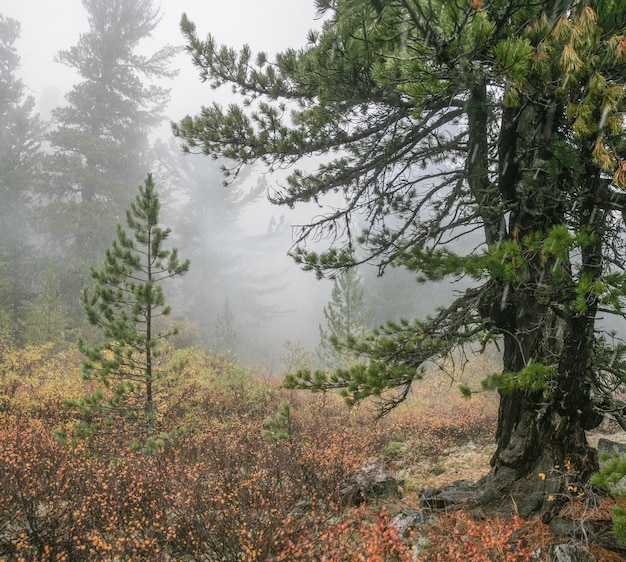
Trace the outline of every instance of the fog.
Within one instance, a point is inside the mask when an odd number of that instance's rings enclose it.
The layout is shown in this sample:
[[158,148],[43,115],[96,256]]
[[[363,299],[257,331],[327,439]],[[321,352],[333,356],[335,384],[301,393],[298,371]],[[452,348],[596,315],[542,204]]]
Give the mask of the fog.
[[[216,91],[201,82],[188,54],[181,52],[173,60],[172,68],[179,70],[174,81],[163,80],[161,85],[170,89],[171,98],[166,110],[167,119],[152,134],[158,163],[153,171],[158,186],[164,170],[174,161],[181,171],[179,183],[163,180],[163,223],[173,228],[173,239],[181,255],[192,259],[189,280],[173,289],[175,317],[193,325],[185,342],[210,346],[217,315],[229,306],[234,316],[234,328],[241,342],[236,354],[249,361],[265,361],[272,373],[280,370],[285,341],[300,342],[309,350],[318,342],[323,307],[328,302],[332,281],[316,281],[314,274],[301,271],[287,254],[291,245],[291,226],[309,221],[321,209],[304,206],[291,211],[270,205],[263,192],[280,185],[285,173],[270,175],[261,167],[245,171],[243,180],[226,192],[220,185],[219,164],[202,155],[182,155],[170,132],[169,121],[176,121],[215,101],[225,104],[236,101],[227,87]],[[200,37],[210,33],[221,43],[237,48],[248,43],[254,52],[264,51],[271,56],[284,48],[305,46],[307,30],[321,27],[312,0],[212,0],[206,3],[195,0],[163,0],[160,5],[162,18],[151,38],[140,45],[147,54],[167,45],[184,45],[178,25],[183,11],[196,24]],[[80,79],[76,72],[55,60],[56,53],[76,45],[81,33],[88,31],[87,14],[79,0],[46,1],[42,0],[0,0],[0,13],[21,23],[21,36],[15,45],[21,60],[17,74],[25,86],[25,94],[34,96],[37,110],[44,119],[49,119],[53,109],[65,104],[65,96]],[[388,278],[386,291],[382,289],[373,268],[361,270],[373,318],[377,321],[408,314],[422,314],[448,299],[455,287],[434,291],[426,286],[420,294],[408,274],[393,271]],[[246,194],[258,187],[260,195],[251,202],[245,202]],[[216,200],[221,201],[228,212],[217,213],[212,208]],[[395,294],[395,302],[386,302],[384,294]],[[207,310],[198,310],[198,296]],[[203,195],[202,189],[211,191],[211,197]],[[191,233],[186,238],[177,228]]]

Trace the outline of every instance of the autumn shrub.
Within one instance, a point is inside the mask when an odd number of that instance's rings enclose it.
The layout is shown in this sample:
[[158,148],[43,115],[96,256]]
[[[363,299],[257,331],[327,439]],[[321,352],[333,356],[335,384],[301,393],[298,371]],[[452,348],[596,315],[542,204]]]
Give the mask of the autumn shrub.
[[[52,380],[24,392],[26,399],[15,401],[0,416],[0,559],[13,560],[108,560],[123,559],[160,560],[183,559],[264,560],[276,552],[275,537],[285,519],[292,535],[309,526],[310,521],[341,512],[337,500],[338,487],[373,452],[372,437],[356,423],[338,427],[334,416],[324,414],[336,407],[324,397],[292,397],[274,385],[254,381],[248,371],[192,351],[178,372],[179,384],[165,387],[163,405],[158,424],[166,432],[176,425],[189,424],[188,432],[172,432],[161,448],[150,454],[132,449],[116,426],[93,449],[78,441],[73,448],[59,444],[53,437],[53,428],[69,423],[68,416],[75,414],[58,405],[55,410],[32,407],[48,391],[61,403]],[[289,440],[269,440],[263,435],[264,421],[285,399],[294,398],[293,430]],[[352,416],[344,411],[338,415],[348,422]],[[64,369],[73,373],[74,366],[68,360]],[[43,364],[32,370],[45,373]],[[60,367],[51,359],[51,368]],[[55,373],[63,381],[63,372]]]
[[[278,382],[256,377],[253,371],[228,359],[192,349],[177,351],[161,358],[169,375],[161,386],[155,430],[168,435],[151,454],[130,447],[123,427],[111,427],[94,448],[78,440],[73,447],[60,445],[53,436],[53,429],[72,426],[78,414],[63,406],[63,398],[81,396],[85,391],[78,367],[81,356],[71,352],[53,353],[43,346],[20,349],[3,348],[0,359],[0,560],[200,560],[236,560],[299,559],[318,555],[334,561],[355,553],[364,560],[404,560],[408,553],[383,513],[378,519],[369,513],[346,513],[337,498],[341,484],[393,440],[404,442],[410,439],[441,441],[439,445],[421,443],[422,450],[434,449],[481,431],[479,415],[462,408],[458,414],[435,408],[404,408],[374,426],[372,405],[348,410],[337,395],[287,391]],[[289,430],[278,438],[268,437],[266,421],[285,408],[289,404]]]
[[441,518],[429,527],[428,546],[418,558],[419,562],[465,562],[470,560],[474,562],[523,562],[532,559],[532,554],[536,547],[529,545],[523,538],[517,538],[517,533],[527,523],[515,516],[503,519],[491,519],[475,520],[462,513]]
[[59,445],[54,439],[49,427],[37,420],[5,415],[2,421],[4,429],[0,435],[0,511],[3,515],[0,531],[0,555],[11,559],[38,560],[46,558],[64,560],[91,560],[119,556],[139,556],[143,559],[150,559],[162,544],[159,518],[170,498],[166,492],[169,481],[175,475],[157,464],[158,459],[114,447],[116,454],[105,458],[97,458]]
[[419,394],[409,398],[408,402],[395,410],[382,422],[391,443],[410,443],[415,457],[436,457],[453,447],[463,445],[470,441],[480,444],[485,444],[493,441],[497,419],[497,405],[488,398],[475,397],[469,400],[452,391],[429,401],[424,401]]
[[[276,562],[307,562],[313,560],[330,562],[349,561],[376,562],[408,562],[413,560],[412,547],[401,538],[397,530],[391,523],[391,519],[384,508],[373,518],[363,508],[350,513],[336,521],[320,521],[294,538],[284,539],[284,530],[278,540],[283,544],[282,550],[272,559]],[[288,520],[284,526],[290,526]]]
[[200,433],[208,426],[218,424],[228,425],[231,420],[256,418],[267,415],[281,401],[277,394],[278,384],[269,384],[265,381],[260,381],[255,377],[251,368],[235,362],[230,356],[210,354],[191,348],[177,351],[171,354],[164,369],[168,373],[167,380],[160,385],[158,399],[162,406],[158,416],[158,421],[161,427],[184,426],[188,431]]
[[[346,432],[326,432],[293,442],[272,443],[261,435],[260,424],[243,420],[228,433],[216,428],[200,438],[182,438],[152,456],[116,445],[109,451],[100,450],[98,456],[60,446],[52,437],[48,427],[35,420],[4,415],[0,444],[0,557],[32,559],[55,555],[73,560],[129,558],[160,560],[167,557],[209,557],[232,560],[262,560],[271,554],[277,529],[283,519],[306,518],[318,513],[337,513],[336,492],[341,481],[354,470],[361,458],[363,444]],[[324,447],[316,440],[324,438]]]
[[79,352],[70,350],[53,352],[50,345],[34,346],[30,345],[22,348],[6,346],[0,348],[0,412],[14,411],[28,414],[34,417],[56,420],[66,415],[66,409],[63,405],[64,398],[77,396],[81,391],[83,385],[78,366],[79,360]]

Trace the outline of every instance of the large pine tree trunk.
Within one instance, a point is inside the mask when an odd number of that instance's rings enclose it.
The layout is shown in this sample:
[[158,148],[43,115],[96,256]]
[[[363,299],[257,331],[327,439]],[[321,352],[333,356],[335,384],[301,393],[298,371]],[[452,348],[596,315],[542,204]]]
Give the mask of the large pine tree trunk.
[[[573,320],[565,327],[567,334],[561,332],[563,339],[557,373],[550,396],[546,398],[543,391],[527,391],[517,390],[501,396],[497,436],[497,449],[492,458],[492,469],[482,483],[480,503],[509,507],[525,518],[540,514],[548,516],[556,511],[568,500],[582,491],[591,474],[598,469],[596,452],[587,442],[586,431],[598,425],[601,420],[590,408],[589,386],[585,379],[585,370],[588,365],[584,342],[584,322]],[[506,353],[504,371],[517,371],[523,358],[517,342],[510,342],[509,358]]]
[[602,419],[591,407],[590,386],[587,381],[592,346],[588,342],[593,325],[593,319],[589,315],[567,318],[558,315],[547,305],[525,303],[522,294],[518,299],[518,312],[508,310],[510,333],[504,337],[504,373],[517,373],[533,362],[555,366],[556,372],[545,388],[536,390],[520,389],[501,393],[496,441],[497,448],[491,460],[491,470],[481,481],[471,486],[464,483],[425,492],[422,502],[432,507],[451,508],[470,505],[502,513],[516,513],[525,518],[541,515],[549,519],[570,499],[582,492],[591,474],[598,469],[597,452],[587,442],[586,431],[599,425]]
[[[576,278],[585,272],[596,278],[601,275],[599,237],[583,248],[574,273],[572,264],[560,262],[527,245],[535,233],[545,236],[553,226],[567,223],[566,215],[572,217],[572,201],[554,194],[562,193],[567,178],[556,178],[545,171],[546,163],[554,158],[552,142],[559,129],[555,116],[562,113],[559,109],[529,105],[514,115],[516,160],[518,164],[509,201],[511,212],[508,236],[518,244],[528,261],[508,288],[503,285],[503,303],[500,321],[504,342],[503,373],[518,373],[533,363],[548,366],[554,371],[542,389],[520,388],[501,396],[497,435],[497,449],[492,459],[492,469],[483,482],[483,502],[510,502],[522,517],[555,513],[573,494],[577,495],[598,466],[596,452],[587,442],[586,431],[599,425],[602,419],[592,409],[590,380],[597,299],[588,297],[584,310],[574,306]],[[577,228],[601,229],[602,219],[593,208],[594,171],[589,171],[586,193],[581,192],[576,202]],[[564,277],[559,283],[551,282],[552,269],[560,267]]]
[[496,438],[497,448],[491,460],[491,471],[476,484],[458,483],[451,486],[425,492],[422,498],[424,504],[435,508],[448,508],[472,506],[503,514],[516,513],[525,518],[541,515],[548,521],[567,501],[583,492],[592,473],[598,469],[597,452],[587,442],[586,431],[598,426],[602,419],[591,407],[590,388],[587,377],[592,346],[587,342],[594,322],[588,315],[571,318],[560,317],[548,306],[523,307],[512,318],[511,333],[504,338],[504,373],[516,373],[532,362],[556,364],[556,375],[550,379],[546,389],[535,390],[519,389],[501,394]]
[[[567,179],[547,175],[547,164],[553,157],[552,139],[558,131],[557,108],[530,104],[504,112],[500,144],[500,191],[503,207],[509,215],[506,237],[518,246],[523,264],[515,264],[515,256],[509,258],[515,270],[515,280],[495,280],[487,294],[482,312],[485,322],[493,322],[504,341],[503,373],[519,373],[533,365],[548,368],[544,387],[521,382],[518,388],[501,393],[496,441],[497,447],[489,474],[474,486],[459,486],[430,492],[423,497],[426,504],[442,507],[467,502],[518,513],[524,517],[543,515],[548,518],[573,496],[579,493],[598,466],[596,452],[587,442],[586,431],[598,425],[603,419],[592,410],[590,375],[592,369],[594,328],[597,305],[596,298],[589,294],[584,311],[574,306],[576,277],[586,273],[596,280],[601,274],[601,235],[582,249],[574,272],[572,263],[542,254],[533,243],[535,235],[545,236],[552,227],[568,223],[570,227],[590,229],[600,235],[603,219],[593,206],[597,170],[589,170],[585,189],[576,200],[576,222],[570,200],[559,196]],[[560,283],[551,283],[552,270],[558,267],[563,275]],[[485,236],[497,232],[495,221],[482,212],[484,222],[493,221]]]

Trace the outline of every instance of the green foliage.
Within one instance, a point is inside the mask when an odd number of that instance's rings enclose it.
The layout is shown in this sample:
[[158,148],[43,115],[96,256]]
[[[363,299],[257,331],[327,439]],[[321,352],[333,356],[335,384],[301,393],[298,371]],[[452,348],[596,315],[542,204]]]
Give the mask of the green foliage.
[[289,403],[285,401],[282,401],[280,406],[274,417],[267,417],[264,423],[265,429],[262,430],[262,434],[271,441],[291,440],[292,436],[292,429],[291,425],[292,413],[292,409]]
[[96,265],[92,258],[104,252],[108,240],[115,235],[116,224],[123,219],[125,210],[132,201],[133,193],[127,186],[141,183],[146,169],[152,169],[149,134],[163,119],[163,110],[169,98],[169,89],[156,82],[173,78],[177,72],[169,69],[170,60],[178,50],[168,45],[150,55],[144,45],[160,21],[159,9],[152,0],[119,0],[113,10],[108,0],[84,0],[88,29],[79,36],[78,43],[56,54],[56,61],[72,69],[80,78],[67,95],[67,103],[53,111],[51,129],[48,138],[52,152],[47,167],[48,173],[41,198],[47,202],[39,210],[38,232],[51,242],[59,268],[58,273],[66,305],[76,323],[82,312],[73,297],[88,280],[88,267]]
[[[609,490],[614,495],[621,497],[626,497],[626,490],[616,486],[626,475],[626,456],[622,455],[620,456],[614,455],[613,457],[605,461],[599,472],[593,474],[591,479],[592,483],[602,489]],[[619,540],[626,542],[626,509],[620,505],[615,505],[613,509],[613,526],[615,534]]]
[[344,272],[334,280],[330,300],[323,310],[326,323],[324,327],[319,326],[320,339],[317,354],[323,367],[332,368],[344,368],[355,362],[357,359],[352,342],[363,335],[370,312],[365,308],[364,290],[357,273],[353,268]]
[[[575,2],[447,1],[409,2],[338,0],[321,4],[326,14],[323,28],[305,48],[279,53],[271,64],[246,47],[238,51],[198,37],[195,26],[185,16],[181,23],[189,51],[202,77],[216,87],[228,85],[244,97],[239,105],[209,107],[173,127],[187,149],[235,159],[238,166],[260,162],[271,170],[292,165],[291,173],[272,201],[292,207],[302,201],[318,204],[321,212],[296,231],[293,257],[304,269],[332,277],[348,268],[369,262],[382,274],[390,264],[408,267],[420,280],[463,282],[458,296],[425,321],[389,323],[376,331],[344,342],[365,362],[329,373],[308,368],[287,376],[286,386],[320,391],[340,389],[349,404],[373,395],[383,415],[404,400],[430,360],[446,362],[461,348],[484,349],[492,339],[503,343],[503,374],[490,377],[485,385],[503,392],[498,448],[517,452],[509,466],[521,480],[569,457],[578,457],[581,478],[585,478],[596,462],[582,439],[568,439],[599,419],[598,412],[623,412],[624,370],[614,364],[607,346],[621,354],[619,341],[602,341],[597,320],[606,315],[624,316],[626,297],[626,248],[623,244],[626,176],[624,144],[626,21],[621,15],[623,2]],[[528,508],[544,513],[553,510],[547,498]],[[531,436],[523,429],[540,415],[544,421]],[[319,157],[316,170],[301,166],[311,155]],[[494,457],[493,478],[505,457]],[[511,498],[526,485],[510,484]]]
[[463,259],[455,253],[448,249],[444,248],[426,248],[414,246],[407,251],[398,254],[395,265],[402,266],[419,274],[417,278],[418,282],[433,281],[440,281],[449,276],[454,275],[459,275],[463,268]]
[[[610,488],[619,482],[626,474],[626,456],[613,455],[613,457],[606,459],[600,471],[594,474],[592,478],[592,483],[597,486],[604,489]],[[615,490],[614,493],[624,496],[625,492],[622,490]]]
[[163,334],[155,328],[158,317],[169,315],[170,309],[165,303],[163,284],[166,280],[183,274],[189,269],[189,261],[179,262],[177,250],[163,247],[171,231],[159,226],[159,199],[150,173],[126,214],[127,224],[132,233],[132,237],[118,224],[117,239],[107,251],[103,269],[91,269],[93,287],[83,289],[82,298],[88,321],[102,332],[104,341],[91,345],[83,338],[79,338],[78,347],[85,357],[81,367],[84,378],[98,382],[103,389],[70,403],[84,413],[85,421],[77,425],[87,433],[90,429],[92,416],[106,427],[112,427],[116,418],[126,419],[143,424],[145,439],[151,440],[156,410],[153,385],[166,374],[159,369],[158,359],[164,341],[177,332],[174,327]]
[[45,157],[41,145],[44,139],[45,127],[35,109],[35,98],[26,94],[26,86],[19,77],[20,59],[16,46],[21,34],[21,25],[15,20],[0,14],[0,201],[0,255],[2,262],[0,266],[0,329],[8,332],[18,341],[24,343],[21,330],[35,288],[33,282],[37,277],[36,269],[40,266],[34,244],[36,231],[33,210],[36,194],[41,186]]
[[524,86],[529,75],[530,66],[535,50],[527,38],[513,37],[501,41],[496,45],[494,51],[496,64],[500,67],[501,72],[512,82],[515,83],[520,87]]
[[626,510],[621,506],[616,506],[614,509],[613,523],[614,525],[614,531],[617,538],[622,541],[626,541]]
[[542,392],[544,399],[549,399],[552,395],[552,383],[556,374],[556,367],[539,363],[531,363],[518,372],[497,374],[492,375],[486,378],[483,382],[483,388],[487,390],[498,390],[505,394],[509,394],[517,390],[528,392]]
[[464,384],[459,384],[458,387],[460,394],[465,398],[471,398],[473,393],[471,389],[468,385]]

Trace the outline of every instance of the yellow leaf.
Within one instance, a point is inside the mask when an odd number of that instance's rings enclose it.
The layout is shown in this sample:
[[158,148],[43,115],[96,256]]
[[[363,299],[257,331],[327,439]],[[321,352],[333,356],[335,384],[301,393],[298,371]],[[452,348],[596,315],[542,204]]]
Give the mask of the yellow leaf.
[[564,46],[560,61],[562,66],[567,74],[575,74],[581,69],[583,65],[582,61],[571,44],[569,43]]
[[614,174],[613,178],[613,182],[618,186],[622,188],[626,188],[626,160],[621,160],[618,165],[617,169]]

